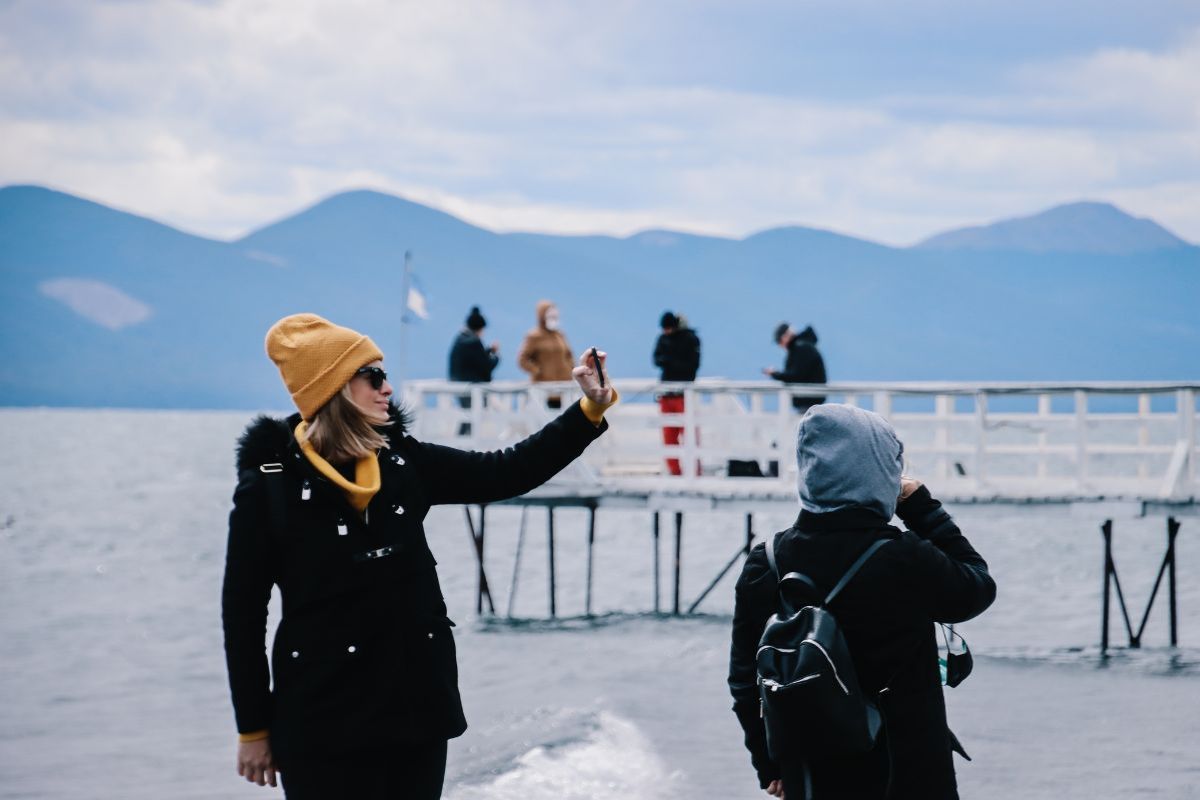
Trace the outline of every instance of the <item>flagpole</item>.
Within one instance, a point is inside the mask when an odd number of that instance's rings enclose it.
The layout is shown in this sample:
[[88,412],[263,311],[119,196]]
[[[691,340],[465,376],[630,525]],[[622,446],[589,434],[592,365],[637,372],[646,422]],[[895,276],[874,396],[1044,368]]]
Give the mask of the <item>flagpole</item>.
[[399,355],[397,362],[395,386],[403,387],[406,365],[407,327],[410,321],[409,306],[409,300],[411,285],[411,251],[406,250],[404,254],[401,293],[401,302],[402,312],[400,322],[400,330]]

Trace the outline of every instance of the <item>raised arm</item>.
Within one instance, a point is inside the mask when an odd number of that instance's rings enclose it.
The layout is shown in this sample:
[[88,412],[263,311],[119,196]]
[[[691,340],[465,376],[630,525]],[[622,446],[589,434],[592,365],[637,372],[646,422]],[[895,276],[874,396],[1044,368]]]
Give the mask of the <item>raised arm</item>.
[[996,587],[984,560],[968,541],[949,514],[923,485],[899,502],[897,513],[909,529],[922,540],[919,570],[915,576],[928,599],[930,612],[936,621],[952,623],[965,621],[983,612],[995,599]]
[[[584,391],[584,398],[566,409],[562,414],[533,435],[506,449],[487,452],[465,451],[434,444],[418,444],[423,482],[429,487],[431,504],[461,504],[494,502],[523,494],[546,482],[581,454],[586,447],[608,429],[603,412],[619,399],[610,384],[602,388],[585,354],[574,369],[573,375]],[[599,353],[601,364],[605,363],[607,354]]]

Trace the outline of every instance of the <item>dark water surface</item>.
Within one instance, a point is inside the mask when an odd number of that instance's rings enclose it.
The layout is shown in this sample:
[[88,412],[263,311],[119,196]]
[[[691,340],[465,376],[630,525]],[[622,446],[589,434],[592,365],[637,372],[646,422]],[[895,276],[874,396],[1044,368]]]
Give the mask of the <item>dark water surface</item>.
[[[0,410],[0,439],[9,455],[0,465],[0,798],[280,797],[281,792],[247,785],[233,773],[234,731],[224,672],[218,605],[226,520],[233,484],[232,447],[249,414],[220,413]],[[484,623],[474,619],[474,565],[461,508],[442,508],[426,521],[456,630],[469,732],[451,744],[447,794],[451,798],[765,798],[756,786],[724,686],[732,575],[703,603],[703,616],[679,620],[643,614],[652,604],[650,521],[644,512],[601,512],[597,527],[595,621]],[[976,761],[959,764],[959,782],[967,798],[1141,796],[1200,797],[1200,566],[1200,522],[1186,519],[1178,540],[1181,650],[1167,649],[1165,596],[1150,615],[1143,652],[1120,652],[1104,663],[1097,657],[1102,557],[1098,515],[1050,508],[969,507],[950,510],[991,565],[1001,593],[990,612],[960,628],[979,657],[971,680],[947,693],[951,722]],[[1116,558],[1136,626],[1166,545],[1163,519],[1116,520]],[[692,514],[687,519],[683,597],[690,602],[740,545],[741,517]],[[546,514],[530,511],[526,523],[514,612],[520,618],[546,614]],[[568,616],[583,612],[584,515],[561,511],[558,517],[559,613]],[[521,517],[517,508],[489,512],[488,567],[500,612],[507,608]],[[792,511],[756,515],[760,532],[785,527]]]

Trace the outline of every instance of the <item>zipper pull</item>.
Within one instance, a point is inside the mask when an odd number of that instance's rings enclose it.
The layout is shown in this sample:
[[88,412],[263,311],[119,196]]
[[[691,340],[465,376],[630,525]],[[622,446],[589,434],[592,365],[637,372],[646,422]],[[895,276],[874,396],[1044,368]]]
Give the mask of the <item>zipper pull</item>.
[[760,719],[765,718],[765,700],[760,696]]
[[301,497],[302,501],[308,501],[311,497],[311,485],[308,479],[303,479],[302,486]]
[[337,525],[338,536],[346,536],[348,533],[348,528],[344,520],[339,519]]

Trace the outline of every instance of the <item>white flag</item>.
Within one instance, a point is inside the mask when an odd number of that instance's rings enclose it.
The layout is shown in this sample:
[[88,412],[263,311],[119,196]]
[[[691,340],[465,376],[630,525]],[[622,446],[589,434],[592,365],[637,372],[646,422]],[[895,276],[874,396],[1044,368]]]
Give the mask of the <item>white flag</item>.
[[407,304],[407,308],[422,319],[428,319],[429,315],[426,306],[426,300],[423,294],[414,286],[410,286],[408,291]]

